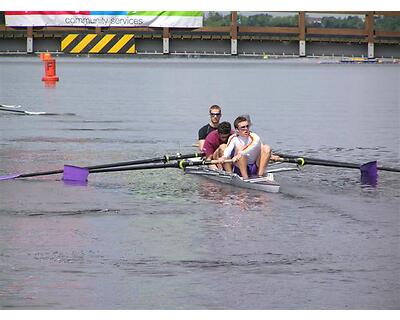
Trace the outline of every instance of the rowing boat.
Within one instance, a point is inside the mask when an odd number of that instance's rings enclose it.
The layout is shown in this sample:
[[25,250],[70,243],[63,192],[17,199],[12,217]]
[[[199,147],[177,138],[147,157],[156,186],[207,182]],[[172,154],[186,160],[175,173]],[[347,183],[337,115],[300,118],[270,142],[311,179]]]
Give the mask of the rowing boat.
[[[89,173],[111,172],[168,168],[179,168],[190,174],[201,176],[223,183],[245,188],[274,193],[279,192],[280,188],[279,183],[275,181],[274,176],[275,173],[287,171],[297,171],[301,167],[305,165],[314,165],[339,168],[359,169],[361,172],[361,183],[376,186],[378,174],[378,170],[394,172],[400,172],[400,168],[394,168],[378,166],[376,161],[372,161],[362,164],[312,158],[301,157],[292,155],[276,154],[280,157],[279,161],[269,165],[264,177],[251,177],[245,180],[237,174],[211,168],[207,166],[219,163],[217,160],[205,160],[201,158],[205,155],[196,153],[184,155],[179,153],[172,156],[167,156],[145,159],[82,167],[64,165],[64,169],[60,169],[49,171],[25,173],[18,173],[0,176],[0,181],[21,178],[58,174],[63,173],[63,181],[71,181],[86,182]],[[284,163],[295,165],[297,167],[280,167]],[[226,160],[223,162],[232,162],[232,160]]]
[[280,189],[280,185],[274,178],[274,173],[286,171],[295,171],[299,170],[298,167],[277,168],[273,169],[268,169],[264,177],[252,177],[245,179],[235,173],[228,172],[223,170],[213,169],[206,166],[199,166],[195,167],[186,167],[184,173],[195,175],[207,178],[214,181],[239,187],[249,189],[262,191],[270,193],[278,193]]

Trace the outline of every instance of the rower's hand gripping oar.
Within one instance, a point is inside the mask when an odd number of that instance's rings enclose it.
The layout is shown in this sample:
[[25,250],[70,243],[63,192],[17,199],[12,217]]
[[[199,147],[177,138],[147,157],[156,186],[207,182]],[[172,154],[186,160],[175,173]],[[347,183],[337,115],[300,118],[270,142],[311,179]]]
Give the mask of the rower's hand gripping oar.
[[[69,180],[69,175],[74,180],[74,176],[81,174],[83,177],[86,173],[86,178],[88,173],[87,171],[97,169],[116,167],[120,167],[132,165],[149,163],[160,162],[166,163],[170,161],[191,158],[200,157],[204,156],[204,153],[180,154],[179,153],[175,155],[165,155],[161,157],[146,159],[129,161],[97,165],[85,167],[78,167],[66,165],[62,170],[45,171],[39,172],[17,174],[13,174],[2,176],[0,176],[0,180],[8,180],[18,178],[23,178],[39,176],[59,174],[64,173],[64,179]],[[82,181],[80,177],[79,181]]]

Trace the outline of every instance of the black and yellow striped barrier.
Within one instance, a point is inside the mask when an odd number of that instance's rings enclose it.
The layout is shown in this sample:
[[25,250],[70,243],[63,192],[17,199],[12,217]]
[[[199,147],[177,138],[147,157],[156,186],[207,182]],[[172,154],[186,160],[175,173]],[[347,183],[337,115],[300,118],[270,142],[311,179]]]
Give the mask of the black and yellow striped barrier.
[[69,34],[64,37],[61,43],[61,51],[65,53],[77,54],[81,53],[96,54],[132,54],[136,53],[134,34],[106,34],[102,35],[96,34]]

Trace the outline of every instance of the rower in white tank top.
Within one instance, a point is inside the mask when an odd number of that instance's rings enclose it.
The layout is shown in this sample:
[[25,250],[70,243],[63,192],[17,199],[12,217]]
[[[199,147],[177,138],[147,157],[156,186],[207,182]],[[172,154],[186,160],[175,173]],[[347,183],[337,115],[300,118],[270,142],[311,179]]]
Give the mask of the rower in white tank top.
[[[248,117],[240,116],[234,120],[234,126],[237,131],[237,133],[229,138],[226,149],[225,148],[223,156],[218,159],[219,163],[223,163],[224,169],[229,172],[238,171],[243,178],[246,179],[251,175],[255,174],[261,178],[264,174],[270,159],[277,161],[280,157],[271,155],[271,148],[267,145],[263,145],[260,138],[257,134],[250,132],[250,122]],[[226,162],[226,159],[231,159],[234,164],[233,166],[231,162]],[[255,169],[256,173],[252,171]]]
[[230,158],[234,155],[240,154],[247,157],[247,165],[255,164],[260,155],[262,143],[260,137],[256,134],[250,131],[249,135],[245,136],[236,135],[232,135],[228,140],[227,146],[224,152],[224,158]]

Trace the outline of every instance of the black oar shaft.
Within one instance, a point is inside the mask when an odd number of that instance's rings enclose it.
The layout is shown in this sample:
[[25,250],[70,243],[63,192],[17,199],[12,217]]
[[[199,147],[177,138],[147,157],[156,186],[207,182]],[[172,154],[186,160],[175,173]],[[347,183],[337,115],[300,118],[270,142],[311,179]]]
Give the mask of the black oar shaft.
[[178,168],[180,163],[174,162],[171,163],[159,163],[147,164],[131,166],[119,167],[104,168],[98,169],[91,169],[90,168],[89,173],[98,173],[109,172],[126,171],[139,170],[150,169],[171,168]]
[[355,164],[353,163],[343,162],[339,161],[322,159],[307,157],[291,155],[279,153],[273,153],[283,158],[292,158],[296,159],[297,158],[301,158],[305,160],[305,161],[316,162],[328,163],[347,164]]
[[158,163],[138,165],[133,166],[117,167],[108,168],[100,169],[93,169],[89,170],[89,173],[100,173],[109,172],[126,171],[141,170],[150,169],[173,168],[178,168],[183,169],[186,167],[190,166],[207,165],[212,164],[217,162],[210,160],[196,160],[192,161],[188,160],[181,160],[179,161],[170,162],[164,163]]
[[137,160],[122,162],[106,164],[90,166],[86,167],[86,168],[90,170],[95,169],[109,168],[114,167],[119,167],[133,165],[152,163],[157,162],[161,162],[165,163],[169,161],[184,159],[191,158],[200,157],[204,156],[204,153],[194,153],[190,154],[178,154],[169,156],[165,155],[165,156],[147,159]]
[[377,169],[383,171],[398,172],[400,172],[400,169],[398,168],[383,167],[379,167],[378,165]]
[[342,162],[341,163],[333,161],[318,161],[311,159],[307,158],[303,158],[304,160],[304,164],[308,164],[315,165],[333,167],[340,167],[349,168],[360,169],[360,165],[352,163],[348,163]]
[[[362,165],[362,164],[351,163],[347,162],[343,162],[331,160],[327,160],[314,158],[302,157],[285,154],[279,153],[273,153],[283,158],[288,159],[296,159],[300,158],[304,159],[304,164],[318,165],[322,166],[337,167],[349,168],[360,169]],[[400,172],[400,169],[396,168],[386,167],[382,167],[378,166],[377,169],[382,171],[399,172]]]
[[3,111],[16,113],[25,114],[25,111],[21,110],[18,110],[10,109],[6,107],[0,106],[0,110]]
[[[167,155],[160,157],[148,159],[137,160],[105,164],[84,167],[91,170],[116,167],[120,167],[132,165],[151,163],[157,162],[161,162],[160,165],[162,165],[170,161],[184,159],[200,157],[204,156],[204,153],[178,154],[174,155]],[[64,170],[53,170],[51,171],[46,171],[29,173],[19,174],[2,177],[0,180],[5,180],[17,178],[25,178],[39,176],[59,174],[63,174]],[[140,170],[138,169],[129,169],[132,170]],[[116,171],[123,171],[121,170],[113,170]]]
[[314,159],[299,157],[293,158],[295,157],[283,157],[282,160],[283,162],[294,163],[302,166],[303,165],[308,165],[306,164],[312,165],[316,165],[320,166],[350,168],[360,169],[360,165],[350,163],[346,163],[342,162],[340,163],[332,161],[325,160],[317,161]]
[[18,175],[18,178],[23,178],[39,176],[48,175],[60,174],[63,173],[63,170],[55,170],[51,171],[47,171],[31,173],[22,174]]

